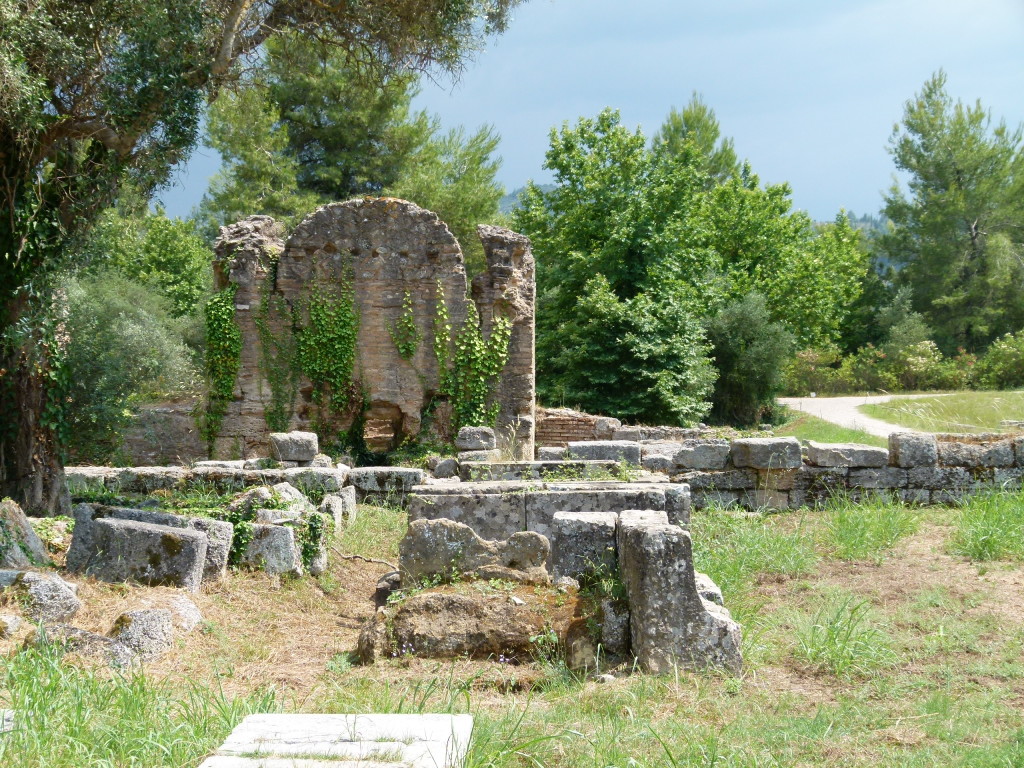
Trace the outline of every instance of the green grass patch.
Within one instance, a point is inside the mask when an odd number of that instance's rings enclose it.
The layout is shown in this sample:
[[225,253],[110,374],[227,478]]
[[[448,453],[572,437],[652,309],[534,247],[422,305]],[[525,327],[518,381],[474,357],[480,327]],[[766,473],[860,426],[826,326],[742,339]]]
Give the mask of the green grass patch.
[[877,494],[866,497],[859,503],[853,503],[845,498],[835,497],[826,505],[823,536],[826,547],[837,557],[844,560],[869,560],[880,562],[882,558],[899,540],[917,531],[919,524],[919,514],[901,501],[888,495]]
[[877,627],[878,619],[873,614],[869,603],[850,594],[837,593],[826,597],[814,614],[801,616],[796,622],[796,656],[819,668],[840,676],[854,676],[867,674],[876,668],[895,665],[898,657],[890,646],[889,638]]
[[1000,422],[1004,420],[1024,420],[1024,391],[991,392],[975,391],[964,391],[947,395],[908,399],[896,398],[887,402],[859,406],[859,410],[869,416],[916,430],[930,432],[972,433],[1001,431]]
[[379,504],[358,504],[356,519],[345,528],[338,540],[338,547],[342,552],[387,560],[395,563],[398,553],[398,543],[405,534],[408,526],[407,514],[399,505]]
[[996,491],[989,491],[970,496],[963,502],[954,519],[955,530],[949,542],[949,548],[952,553],[964,556],[976,561],[985,561],[1011,559],[1024,560],[1024,492],[1009,493]]
[[858,443],[881,447],[887,447],[888,443],[887,439],[859,430],[846,428],[831,423],[811,415],[787,409],[792,418],[774,430],[775,435],[781,437],[792,436],[802,440],[830,443]]

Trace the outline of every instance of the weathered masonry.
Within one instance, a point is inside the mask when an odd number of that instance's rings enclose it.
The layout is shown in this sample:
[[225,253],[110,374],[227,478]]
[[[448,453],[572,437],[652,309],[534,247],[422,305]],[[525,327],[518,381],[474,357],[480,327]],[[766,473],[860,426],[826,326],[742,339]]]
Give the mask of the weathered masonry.
[[[488,269],[473,280],[470,293],[461,248],[447,226],[434,214],[406,201],[388,198],[364,198],[325,206],[306,217],[285,240],[283,226],[269,217],[254,216],[223,229],[216,245],[215,284],[218,291],[234,291],[234,320],[241,335],[241,353],[232,396],[215,426],[214,457],[237,458],[266,453],[270,431],[304,430],[340,433],[360,425],[371,450],[391,450],[404,440],[429,433],[449,440],[456,395],[446,392],[436,350],[441,349],[449,371],[465,324],[476,322],[486,340],[504,317],[510,325],[506,364],[494,381],[490,403],[497,408],[497,431],[525,457],[534,455],[534,337],[535,269],[528,238],[498,227],[479,227]],[[446,311],[450,337],[436,342]]]

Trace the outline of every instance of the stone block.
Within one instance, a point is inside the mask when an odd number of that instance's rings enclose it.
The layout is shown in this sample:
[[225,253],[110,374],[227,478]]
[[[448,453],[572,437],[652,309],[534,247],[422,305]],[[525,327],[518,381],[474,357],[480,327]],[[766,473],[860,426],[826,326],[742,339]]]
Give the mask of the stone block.
[[[623,441],[638,442],[643,439],[643,433],[641,428],[636,426],[620,426],[611,430],[610,440],[615,441]],[[599,437],[596,433],[594,437]]]
[[696,471],[683,473],[672,478],[674,482],[686,482],[694,491],[727,490],[746,490],[756,488],[757,474],[754,470],[737,470],[711,471],[706,472]]
[[613,512],[556,512],[551,519],[551,558],[553,579],[565,576],[577,579],[598,572],[610,575],[616,571],[615,536],[618,515]]
[[531,491],[526,493],[525,509],[527,530],[535,531],[550,538],[552,534],[551,522],[555,512],[620,512],[626,510],[661,510],[664,515],[665,501],[665,492],[660,489],[644,489],[632,490],[627,487],[607,490],[567,490]]
[[691,491],[692,497],[692,508],[698,510],[704,509],[710,507],[716,507],[721,508],[739,505],[742,491],[724,490],[701,490],[697,491]]
[[356,521],[357,512],[356,494],[354,486],[347,486],[334,493],[325,495],[318,511],[329,516],[333,520],[335,535],[339,534],[345,527]]
[[764,489],[756,489],[743,492],[740,497],[740,505],[753,510],[765,510],[776,511],[790,508],[790,497],[788,491]]
[[460,464],[466,462],[499,462],[503,460],[503,455],[501,451],[497,449],[487,450],[463,451],[458,453],[458,460]]
[[412,490],[412,487],[423,483],[425,474],[423,469],[397,467],[362,467],[351,470],[348,477],[350,484],[356,488],[357,499],[371,498],[394,497],[401,499]]
[[583,480],[593,477],[605,477],[619,468],[618,462],[611,461],[578,460],[565,459],[558,461],[485,462],[470,462],[464,461],[460,463],[460,477],[463,482],[477,482],[531,480],[542,480],[554,477],[562,477],[568,480]]
[[791,490],[798,484],[803,466],[799,469],[775,470],[758,470],[758,475],[756,487],[759,490]]
[[878,468],[871,468],[851,469],[848,476],[848,483],[850,488],[872,489],[898,489],[908,486],[908,470],[896,467],[880,467]]
[[491,450],[496,448],[496,438],[494,430],[489,427],[483,427],[463,426],[459,431],[455,441],[455,447],[460,451]]
[[150,494],[158,490],[173,490],[182,487],[187,481],[190,471],[183,467],[177,466],[167,467],[139,467],[120,469],[108,484],[108,487],[119,492],[126,493]]
[[621,420],[610,417],[597,417],[594,422],[594,437],[599,440],[608,440],[615,439],[615,431],[622,427]]
[[673,459],[677,466],[687,469],[704,470],[719,470],[725,468],[729,459],[731,448],[729,441],[721,439],[713,440],[695,440],[687,441],[673,454]]
[[888,449],[853,443],[822,443],[808,440],[807,447],[807,458],[809,464],[820,467],[849,467],[872,468],[888,466],[889,461],[889,454]]
[[[330,493],[338,493],[346,484],[351,474],[351,470],[344,468],[307,467],[299,467],[281,471],[282,479],[293,486],[306,496],[317,496]],[[421,479],[423,475],[422,470],[415,470]]]
[[279,461],[312,461],[319,452],[318,436],[314,432],[294,431],[285,433],[271,433],[269,436],[272,454],[273,458]]
[[801,449],[800,442],[795,438],[742,438],[733,440],[731,444],[731,457],[734,465],[739,468],[768,469],[778,470],[799,468],[802,464]]
[[79,611],[82,605],[76,594],[76,588],[56,575],[25,571],[1,571],[5,578],[0,579],[0,591],[3,595],[5,602],[12,601],[20,605],[24,616],[33,621],[46,623],[63,621],[72,617]]
[[682,483],[666,484],[664,489],[665,499],[665,509],[669,522],[687,528],[689,527],[692,502],[691,492],[688,485]]
[[1017,467],[996,469],[994,473],[993,482],[996,487],[1008,490],[1021,488],[1024,483],[1024,468]]
[[612,440],[608,441],[581,441],[568,443],[568,456],[571,458],[589,460],[620,461],[639,466],[641,462],[641,447],[638,442],[623,440]]
[[[485,493],[474,491],[455,493],[432,493],[419,491],[408,496],[408,511],[410,520],[447,518],[468,525],[484,540],[506,540],[515,533],[526,529],[525,493]],[[427,491],[435,490],[429,487]]]
[[21,628],[24,623],[20,616],[0,614],[0,640],[5,640],[12,639]]
[[724,600],[722,592],[720,588],[709,576],[703,573],[694,571],[696,588],[702,598],[716,604],[724,607]]
[[645,470],[667,474],[673,473],[676,469],[676,465],[673,459],[669,455],[652,454],[643,457],[641,465]]
[[37,633],[34,639],[37,644],[44,640],[49,644],[59,646],[66,652],[74,653],[84,656],[100,658],[111,667],[123,669],[130,666],[139,659],[138,655],[127,646],[115,639],[64,624],[54,624],[45,627],[43,631]]
[[540,461],[560,461],[566,458],[566,447],[558,447],[538,446],[536,458]]
[[979,444],[941,441],[937,443],[939,465],[949,467],[984,468],[1003,468],[1013,466],[1015,461],[1014,447],[1010,440],[1004,440],[989,443]]
[[612,661],[625,658],[629,652],[630,630],[630,614],[628,602],[604,598],[601,602],[601,627],[600,640],[602,649],[607,658]]
[[0,500],[0,568],[19,568],[48,566],[52,564],[45,546],[35,532],[26,516],[17,503],[10,499]]
[[965,467],[936,467],[918,467],[907,470],[907,487],[931,490],[952,489],[961,489],[969,487],[973,481],[971,475]]
[[914,488],[907,488],[899,490],[899,498],[904,502],[910,504],[918,504],[925,505],[930,503],[931,499],[931,493],[928,489]]
[[247,567],[263,570],[270,575],[290,575],[299,576],[303,575],[301,553],[296,541],[293,529],[287,526],[260,524],[252,524],[252,536],[240,559],[240,564]]
[[549,541],[539,534],[520,531],[504,540],[483,540],[468,526],[449,519],[419,520],[411,521],[407,532],[399,544],[399,565],[404,584],[406,578],[413,583],[426,577],[456,578],[465,576],[484,579],[500,579],[524,583],[547,584],[549,580],[546,564],[551,552]]
[[1024,468],[1024,437],[1018,437],[1013,439],[1013,443],[1015,458],[1015,466]]
[[144,660],[152,660],[160,657],[172,648],[174,643],[174,623],[171,611],[166,609],[142,609],[127,612],[118,617],[109,634],[112,639],[126,646]]
[[100,580],[114,583],[132,581],[151,586],[171,586],[197,592],[202,581],[208,544],[208,537],[200,531],[114,518],[102,518],[93,520],[91,536],[95,554],[88,559],[83,572]]
[[733,672],[741,670],[740,626],[724,613],[710,609],[697,591],[689,533],[676,526],[626,522],[620,525],[619,546],[620,573],[628,595],[630,614],[631,647],[641,668],[652,673],[663,674],[673,672],[677,666],[685,668],[722,667]]
[[897,467],[908,468],[936,466],[938,459],[938,449],[935,435],[911,432],[897,432],[889,434],[889,446],[890,464]]
[[459,476],[460,470],[460,466],[458,460],[453,458],[446,458],[437,462],[433,470],[434,477],[440,479],[446,479]]
[[100,467],[83,466],[79,467],[65,467],[65,483],[70,495],[76,496],[88,493],[100,493],[106,490],[108,481],[112,483],[117,474],[118,469],[107,467]]

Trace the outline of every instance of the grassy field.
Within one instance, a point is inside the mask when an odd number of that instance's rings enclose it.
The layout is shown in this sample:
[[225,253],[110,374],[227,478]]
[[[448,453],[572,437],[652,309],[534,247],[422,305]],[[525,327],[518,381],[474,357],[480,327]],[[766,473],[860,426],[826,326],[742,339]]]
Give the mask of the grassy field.
[[859,406],[860,410],[867,415],[895,424],[922,431],[971,433],[978,432],[999,432],[1001,420],[1024,420],[1024,392],[987,392],[965,391],[945,395],[912,399],[894,399],[884,403]]
[[[761,516],[713,509],[694,514],[695,565],[718,581],[730,609],[744,627],[745,670],[741,676],[682,672],[657,678],[617,669],[615,681],[599,684],[548,660],[519,665],[461,659],[447,663],[402,656],[367,667],[353,666],[351,654],[361,623],[372,614],[374,582],[389,567],[338,558],[323,578],[280,582],[260,574],[233,574],[195,597],[207,620],[169,654],[142,673],[121,676],[51,651],[19,652],[19,640],[0,641],[0,706],[24,712],[21,729],[0,737],[0,763],[4,768],[104,766],[196,766],[248,712],[469,712],[477,716],[469,768],[622,768],[678,766],[1024,766],[1024,495],[983,497],[962,508],[915,509],[881,500],[858,506],[840,502],[824,509]],[[393,561],[405,521],[399,510],[365,506],[340,542],[340,550]],[[74,623],[104,633],[121,610],[160,590],[79,581],[86,608]]]
[[791,417],[789,421],[773,430],[775,435],[780,437],[793,436],[803,440],[809,440],[821,442],[840,443],[852,442],[882,447],[888,447],[888,439],[859,430],[842,427],[823,420],[809,414],[787,409],[787,415]]

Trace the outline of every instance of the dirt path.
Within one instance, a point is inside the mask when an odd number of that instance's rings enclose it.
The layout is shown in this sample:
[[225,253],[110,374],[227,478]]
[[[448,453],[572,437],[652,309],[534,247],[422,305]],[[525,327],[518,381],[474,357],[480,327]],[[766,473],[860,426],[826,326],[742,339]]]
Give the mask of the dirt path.
[[[867,404],[882,403],[895,398],[891,395],[867,396],[780,398],[779,402],[789,407],[843,427],[860,430],[879,437],[886,437],[893,432],[916,431],[906,427],[890,423],[865,415],[858,410],[858,406]],[[934,395],[901,395],[898,399],[912,399],[920,397],[930,397]]]

